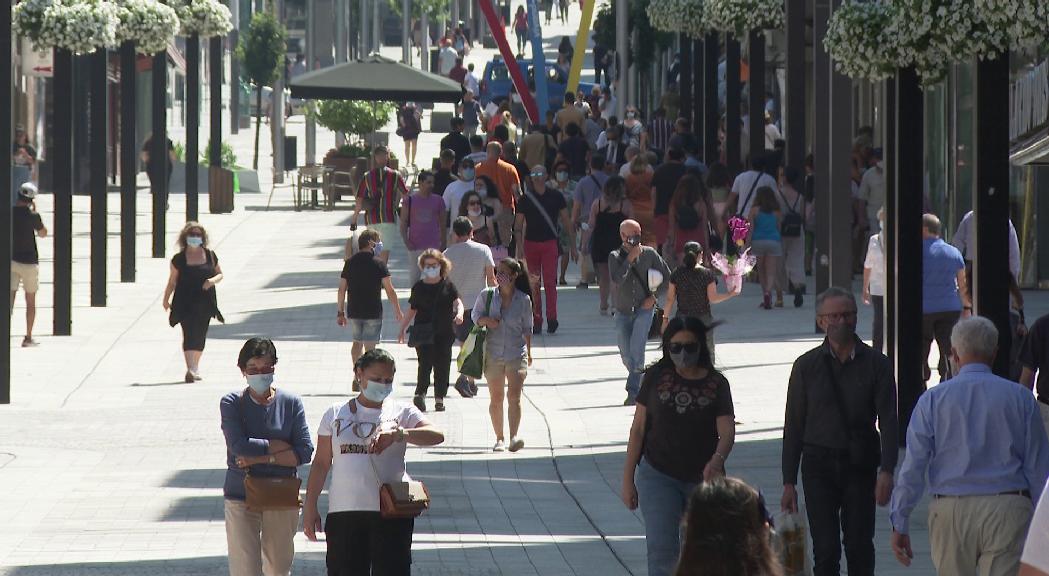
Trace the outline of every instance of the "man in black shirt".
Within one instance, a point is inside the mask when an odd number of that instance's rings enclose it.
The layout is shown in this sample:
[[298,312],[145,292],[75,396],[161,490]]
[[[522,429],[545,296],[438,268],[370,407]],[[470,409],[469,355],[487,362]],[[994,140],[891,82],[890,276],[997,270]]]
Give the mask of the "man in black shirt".
[[1022,367],[1020,383],[1035,392],[1044,427],[1049,431],[1049,313],[1039,318],[1030,328],[1027,336],[1024,340],[1019,360]]
[[[380,293],[385,290],[388,299],[393,305],[398,323],[404,318],[386,263],[378,257],[382,250],[381,236],[377,231],[370,229],[361,233],[358,240],[359,251],[345,262],[338,289],[337,306],[337,324],[342,327],[350,326],[352,343],[351,354],[354,365],[364,351],[374,349],[380,339],[383,313]],[[354,381],[354,391],[360,384]]]
[[569,163],[570,169],[570,177],[577,181],[586,176],[586,170],[590,154],[590,150],[589,145],[583,136],[578,125],[572,123],[567,126],[565,130],[566,137],[561,143],[559,147],[559,152],[564,159]]
[[433,193],[439,196],[443,196],[444,192],[448,185],[458,179],[453,174],[454,170],[457,165],[456,156],[455,152],[451,149],[442,147],[439,158],[439,166],[434,175],[434,186]]
[[[817,298],[817,322],[828,336],[823,344],[799,357],[794,363],[788,387],[783,441],[782,466],[784,489],[781,506],[784,511],[797,512],[797,477],[800,463],[812,539],[815,576],[838,576],[840,568],[841,544],[840,528],[843,532],[849,576],[873,576],[875,559],[873,540],[875,524],[875,504],[885,507],[889,502],[893,486],[893,471],[897,462],[897,420],[895,384],[888,359],[862,342],[855,334],[857,306],[852,292],[833,286]],[[876,417],[881,438],[873,427]]]
[[34,211],[33,204],[37,191],[36,185],[28,181],[20,187],[12,217],[12,249],[10,302],[12,310],[19,285],[24,287],[26,302],[26,334],[22,342],[22,347],[36,346],[37,342],[31,337],[36,313],[36,293],[39,287],[39,259],[35,236],[45,237],[48,233],[40,215]]
[[463,133],[464,120],[460,117],[456,117],[451,119],[451,131],[441,139],[440,144],[441,150],[452,150],[454,154],[455,167],[459,165],[465,157],[471,153],[471,148],[469,140]]
[[666,161],[655,170],[652,180],[652,188],[655,198],[654,213],[654,231],[656,236],[657,248],[664,257],[670,258],[673,254],[673,250],[664,252],[663,249],[669,235],[669,210],[672,198],[679,180],[686,174],[687,169],[684,163],[684,150],[672,146],[666,153]]
[[[559,326],[557,310],[557,268],[560,249],[558,238],[562,229],[569,231],[570,241],[570,257],[575,262],[578,258],[575,241],[575,232],[570,223],[566,200],[561,193],[547,188],[546,183],[548,175],[544,166],[536,165],[530,172],[530,184],[519,201],[515,224],[515,236],[525,240],[516,244],[516,257],[527,261],[529,273],[540,276],[545,291],[546,313],[548,321],[548,333],[554,334]],[[542,333],[543,306],[536,296],[533,303],[533,334]]]

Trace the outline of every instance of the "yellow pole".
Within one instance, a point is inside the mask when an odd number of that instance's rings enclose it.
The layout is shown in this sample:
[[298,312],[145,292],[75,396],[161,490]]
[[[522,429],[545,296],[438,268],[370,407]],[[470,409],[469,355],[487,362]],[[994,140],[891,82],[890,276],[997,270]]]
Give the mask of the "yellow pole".
[[568,82],[567,91],[576,92],[580,81],[581,71],[585,55],[585,50],[589,33],[594,10],[597,0],[584,0],[583,9],[579,28],[575,44],[575,48]]

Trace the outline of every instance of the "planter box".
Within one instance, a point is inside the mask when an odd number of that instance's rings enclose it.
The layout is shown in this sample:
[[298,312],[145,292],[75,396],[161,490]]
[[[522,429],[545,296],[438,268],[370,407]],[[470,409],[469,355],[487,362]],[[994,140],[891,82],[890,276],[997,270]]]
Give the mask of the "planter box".
[[208,173],[209,177],[209,211],[213,214],[229,213],[233,211],[234,207],[234,172],[220,167],[209,167]]

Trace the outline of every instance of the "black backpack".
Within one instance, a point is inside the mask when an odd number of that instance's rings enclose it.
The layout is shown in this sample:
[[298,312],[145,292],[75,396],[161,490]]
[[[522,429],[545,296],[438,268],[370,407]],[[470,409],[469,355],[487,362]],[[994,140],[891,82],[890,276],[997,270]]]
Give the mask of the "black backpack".
[[786,210],[781,223],[781,235],[784,237],[801,237],[804,231],[804,220],[801,214],[797,210],[798,205],[802,199],[800,193],[793,206],[789,206],[780,190],[780,195]]
[[677,213],[677,226],[683,230],[693,230],[699,227],[699,215],[692,204],[678,206]]

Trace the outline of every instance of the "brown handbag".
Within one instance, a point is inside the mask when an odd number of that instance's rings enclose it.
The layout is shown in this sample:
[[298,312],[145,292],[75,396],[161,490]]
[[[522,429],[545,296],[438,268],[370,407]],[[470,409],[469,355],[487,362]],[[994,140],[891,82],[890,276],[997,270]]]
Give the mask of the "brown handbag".
[[[430,496],[426,487],[421,481],[395,482],[383,483],[378,473],[373,456],[369,454],[369,461],[374,475],[380,486],[379,490],[380,502],[380,515],[386,519],[413,518],[417,517],[430,507]],[[350,399],[349,404],[351,413],[356,413],[356,399]]]
[[300,496],[301,479],[294,477],[260,477],[247,474],[244,481],[246,497],[245,502],[248,509],[255,512],[299,509],[302,504]]

